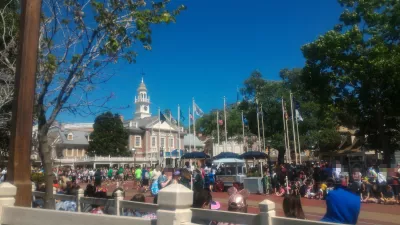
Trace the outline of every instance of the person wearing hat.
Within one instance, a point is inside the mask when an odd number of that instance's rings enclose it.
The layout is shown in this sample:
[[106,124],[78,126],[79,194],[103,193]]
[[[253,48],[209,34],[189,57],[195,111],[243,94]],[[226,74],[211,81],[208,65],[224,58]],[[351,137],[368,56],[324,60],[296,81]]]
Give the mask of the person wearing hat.
[[[232,187],[228,189],[229,198],[228,201],[228,211],[235,212],[247,213],[248,206],[247,203],[247,199],[249,195],[248,191],[244,189],[240,191],[239,191],[234,187]],[[238,224],[222,222],[219,222],[218,225],[240,225]]]
[[172,181],[171,184],[178,184],[180,183],[181,175],[180,171],[178,170],[176,170],[173,175]]

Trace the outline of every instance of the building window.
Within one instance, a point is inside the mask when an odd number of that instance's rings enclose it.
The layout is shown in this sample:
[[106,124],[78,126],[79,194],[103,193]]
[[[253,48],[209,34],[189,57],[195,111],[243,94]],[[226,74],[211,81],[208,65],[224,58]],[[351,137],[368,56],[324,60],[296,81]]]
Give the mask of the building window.
[[67,140],[72,141],[73,139],[73,134],[71,133],[70,132],[67,136]]
[[172,148],[174,147],[174,140],[175,139],[171,138],[169,140],[169,147]]
[[151,147],[156,147],[157,143],[156,141],[156,137],[151,137]]
[[163,148],[165,147],[165,138],[161,138],[161,143],[160,147]]
[[135,136],[135,145],[133,146],[137,147],[141,147],[141,137],[139,136]]

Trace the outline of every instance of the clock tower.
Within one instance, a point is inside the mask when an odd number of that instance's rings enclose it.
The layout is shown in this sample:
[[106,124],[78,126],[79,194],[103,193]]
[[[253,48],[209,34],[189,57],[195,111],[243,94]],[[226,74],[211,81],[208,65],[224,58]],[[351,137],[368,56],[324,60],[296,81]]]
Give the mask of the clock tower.
[[151,116],[150,111],[150,98],[147,94],[147,89],[145,83],[144,85],[143,77],[142,80],[137,90],[137,96],[135,96],[135,102],[136,110],[135,108],[134,118],[144,118],[149,117]]

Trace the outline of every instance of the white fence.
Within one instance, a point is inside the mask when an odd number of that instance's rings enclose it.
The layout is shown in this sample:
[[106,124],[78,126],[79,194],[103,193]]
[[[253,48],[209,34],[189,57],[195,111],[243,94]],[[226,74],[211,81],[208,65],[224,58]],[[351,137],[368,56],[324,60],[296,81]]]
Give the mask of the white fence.
[[[253,214],[197,209],[191,208],[193,197],[193,192],[180,184],[173,184],[161,190],[158,197],[158,205],[154,204],[124,201],[121,192],[117,190],[115,199],[100,199],[83,197],[83,191],[79,190],[77,196],[55,195],[55,199],[77,201],[78,211],[80,211],[83,204],[109,205],[113,205],[115,209],[116,215],[99,215],[77,212],[70,212],[40,209],[14,207],[14,198],[16,194],[16,187],[8,183],[0,183],[0,224],[5,225],[44,225],[48,224],[67,225],[75,224],[96,225],[108,225],[112,224],[125,225],[175,225],[192,224],[197,221],[217,221],[253,225],[316,225],[331,224],[317,221],[301,220],[277,217],[275,211],[275,203],[266,199],[259,204],[260,214]],[[122,209],[139,209],[142,211],[155,212],[158,219],[148,219],[133,217],[119,216]],[[43,197],[45,193],[39,192],[33,192],[34,197]]]

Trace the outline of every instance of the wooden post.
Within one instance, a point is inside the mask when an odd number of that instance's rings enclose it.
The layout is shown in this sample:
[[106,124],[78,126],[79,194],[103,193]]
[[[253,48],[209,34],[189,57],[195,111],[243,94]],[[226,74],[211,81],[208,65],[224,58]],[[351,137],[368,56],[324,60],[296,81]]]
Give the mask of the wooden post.
[[15,80],[15,89],[12,110],[12,123],[7,180],[14,184],[17,188],[16,200],[15,205],[20,206],[31,207],[31,203],[32,199],[31,195],[32,187],[30,178],[31,176],[31,161],[30,163],[33,117],[33,113],[35,90],[35,76],[37,64],[37,59],[39,36],[40,20],[41,4],[41,0],[22,0],[21,5],[20,32],[19,33],[20,40],[19,47],[19,53],[17,59],[17,68]]

